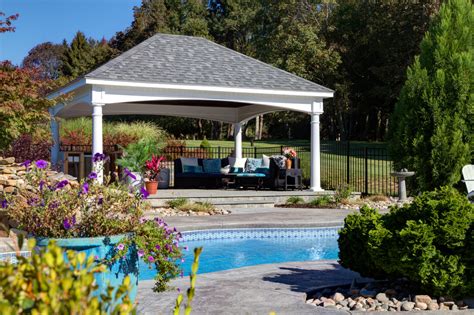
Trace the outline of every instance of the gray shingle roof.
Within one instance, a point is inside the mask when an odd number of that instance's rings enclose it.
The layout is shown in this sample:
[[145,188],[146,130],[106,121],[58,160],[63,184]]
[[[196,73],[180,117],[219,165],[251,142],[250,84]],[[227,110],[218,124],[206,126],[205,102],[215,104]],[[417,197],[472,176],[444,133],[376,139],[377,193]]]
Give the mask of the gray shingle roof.
[[84,76],[90,79],[97,79],[153,83],[245,88],[318,92],[332,92],[332,90],[242,54],[203,38],[178,35],[157,34]]

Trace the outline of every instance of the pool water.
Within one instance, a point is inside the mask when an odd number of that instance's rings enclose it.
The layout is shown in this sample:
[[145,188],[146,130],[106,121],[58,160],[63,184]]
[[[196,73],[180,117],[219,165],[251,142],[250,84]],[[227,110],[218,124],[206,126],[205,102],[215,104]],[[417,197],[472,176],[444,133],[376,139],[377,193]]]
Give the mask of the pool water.
[[[194,254],[192,249],[203,246],[203,250],[200,257],[199,273],[206,273],[262,264],[302,261],[312,261],[338,258],[337,228],[307,228],[303,229],[243,229],[189,232],[192,234],[183,233],[185,241],[179,245],[190,249],[183,251],[185,262],[181,264],[185,276],[189,275]],[[140,269],[140,280],[154,279],[155,271],[150,269],[146,264],[142,263]]]

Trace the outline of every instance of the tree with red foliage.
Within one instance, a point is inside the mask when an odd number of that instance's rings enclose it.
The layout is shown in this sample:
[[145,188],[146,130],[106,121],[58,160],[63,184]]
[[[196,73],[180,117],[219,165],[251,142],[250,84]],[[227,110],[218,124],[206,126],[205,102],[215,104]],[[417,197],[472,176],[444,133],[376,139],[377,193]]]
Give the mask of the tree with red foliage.
[[14,66],[8,61],[4,61],[0,63],[0,95],[0,149],[7,149],[13,140],[26,133],[36,135],[41,131],[44,138],[48,136],[46,125],[49,119],[48,108],[55,104],[43,96],[52,86],[52,82],[41,78],[37,69],[31,69],[21,68]]

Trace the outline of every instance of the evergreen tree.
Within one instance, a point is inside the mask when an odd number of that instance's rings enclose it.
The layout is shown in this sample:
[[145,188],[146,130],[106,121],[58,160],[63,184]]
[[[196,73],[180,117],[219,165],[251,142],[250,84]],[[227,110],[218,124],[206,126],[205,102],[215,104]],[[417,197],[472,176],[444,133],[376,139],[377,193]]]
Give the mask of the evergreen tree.
[[105,39],[98,41],[91,39],[87,39],[83,33],[78,31],[69,46],[65,40],[63,43],[64,49],[64,53],[62,57],[62,62],[61,71],[62,75],[73,79],[92,70],[101,64],[109,60],[113,56],[114,52]]
[[406,82],[402,90],[391,121],[390,146],[397,170],[403,167],[417,172],[415,180],[417,190],[428,190],[445,185],[453,185],[460,180],[462,166],[474,161],[474,77],[474,7],[470,0],[449,0],[441,6],[439,14],[422,40],[420,54],[408,69]]

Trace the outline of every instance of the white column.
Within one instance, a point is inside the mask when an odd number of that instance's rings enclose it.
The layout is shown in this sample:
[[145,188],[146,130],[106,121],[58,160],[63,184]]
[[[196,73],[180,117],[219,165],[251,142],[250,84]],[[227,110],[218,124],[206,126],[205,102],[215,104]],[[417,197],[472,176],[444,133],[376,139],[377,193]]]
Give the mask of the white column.
[[51,149],[51,164],[54,166],[58,165],[60,152],[60,139],[59,128],[59,124],[54,115],[51,114],[50,119],[50,124],[52,139],[53,141]]
[[320,122],[319,117],[322,112],[322,102],[314,102],[312,107],[311,120],[311,163],[310,186],[310,191],[324,191],[321,187],[320,164]]
[[242,158],[242,124],[240,123],[235,123],[234,126],[234,153],[236,158]]
[[[102,122],[103,124],[102,117],[102,108],[105,104],[99,104],[96,103],[92,104],[93,108],[92,119],[92,153],[93,155],[97,153],[103,153],[103,131]],[[99,183],[103,183],[103,163],[93,163],[93,169],[97,174],[97,179]]]

